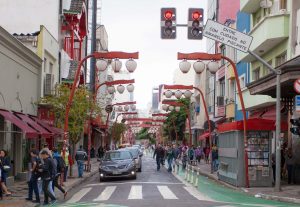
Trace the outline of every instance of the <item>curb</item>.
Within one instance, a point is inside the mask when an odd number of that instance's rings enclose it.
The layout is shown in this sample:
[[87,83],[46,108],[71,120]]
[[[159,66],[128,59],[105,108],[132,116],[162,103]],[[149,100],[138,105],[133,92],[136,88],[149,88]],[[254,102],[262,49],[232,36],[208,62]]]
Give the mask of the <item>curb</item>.
[[[296,204],[300,204],[300,199],[293,198],[287,197],[281,197],[272,195],[262,194],[258,193],[260,194],[256,194],[258,195],[262,198],[268,200],[270,200],[282,202],[286,202]],[[251,193],[250,195],[252,195]]]
[[94,170],[89,173],[89,175],[80,179],[79,179],[76,181],[71,185],[66,188],[67,191],[78,185],[82,184],[84,182],[88,179],[96,174],[97,174],[98,170],[98,168]]

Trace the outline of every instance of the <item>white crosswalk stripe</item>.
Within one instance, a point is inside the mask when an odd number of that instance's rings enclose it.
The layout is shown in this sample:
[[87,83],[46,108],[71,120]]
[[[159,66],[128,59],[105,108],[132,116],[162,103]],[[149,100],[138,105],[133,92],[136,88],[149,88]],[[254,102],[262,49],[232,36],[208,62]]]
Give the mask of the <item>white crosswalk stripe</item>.
[[112,195],[116,189],[116,186],[107,186],[102,192],[96,199],[93,200],[96,201],[104,201],[109,200]]
[[143,199],[142,189],[142,185],[132,185],[131,188],[128,198],[129,199]]
[[174,193],[170,190],[168,186],[157,186],[157,187],[159,191],[165,200],[166,199],[178,199]]
[[75,203],[81,200],[92,188],[84,188],[82,189],[73,195],[71,199],[70,199],[65,203]]

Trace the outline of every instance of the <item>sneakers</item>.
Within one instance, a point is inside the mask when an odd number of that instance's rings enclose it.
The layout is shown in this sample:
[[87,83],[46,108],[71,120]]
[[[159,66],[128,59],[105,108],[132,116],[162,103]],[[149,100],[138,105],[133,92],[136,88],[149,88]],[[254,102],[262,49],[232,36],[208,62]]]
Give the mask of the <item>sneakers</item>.
[[32,201],[32,198],[25,198],[25,200],[30,201]]
[[67,194],[67,192],[65,192],[64,195],[64,200],[66,198]]

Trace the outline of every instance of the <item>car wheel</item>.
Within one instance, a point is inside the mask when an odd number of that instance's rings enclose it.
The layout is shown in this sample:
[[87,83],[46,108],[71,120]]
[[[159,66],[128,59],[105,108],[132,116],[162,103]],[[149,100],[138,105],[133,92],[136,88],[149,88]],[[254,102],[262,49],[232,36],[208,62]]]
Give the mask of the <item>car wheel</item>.
[[142,172],[142,168],[141,166],[138,170],[138,172]]
[[99,178],[99,182],[103,182],[105,179],[103,177],[102,179],[100,175]]
[[136,180],[137,179],[137,175],[135,174],[136,175],[132,176],[132,179]]

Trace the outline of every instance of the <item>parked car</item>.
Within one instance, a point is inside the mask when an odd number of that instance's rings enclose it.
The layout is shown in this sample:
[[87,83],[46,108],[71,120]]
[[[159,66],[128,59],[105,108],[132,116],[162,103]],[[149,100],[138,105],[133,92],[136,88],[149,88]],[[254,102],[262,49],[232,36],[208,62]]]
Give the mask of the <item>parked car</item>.
[[137,171],[140,172],[142,171],[142,159],[143,153],[141,153],[141,152],[138,148],[132,147],[129,147],[125,148],[125,150],[129,150],[130,151],[132,155],[135,160]]
[[132,154],[129,150],[125,150],[124,149],[120,150],[115,150],[106,152],[104,156],[100,161],[99,171],[100,177],[100,181],[102,181],[106,179],[106,178],[119,177],[127,177],[131,178],[136,179],[136,162],[132,155]]

